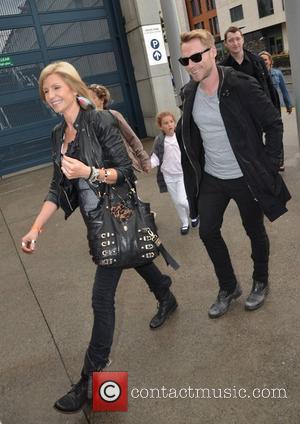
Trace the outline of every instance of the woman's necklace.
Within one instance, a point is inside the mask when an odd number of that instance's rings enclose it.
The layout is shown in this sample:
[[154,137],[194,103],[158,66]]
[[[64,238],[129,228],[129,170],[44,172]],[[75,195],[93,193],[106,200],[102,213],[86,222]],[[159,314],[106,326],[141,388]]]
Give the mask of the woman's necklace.
[[76,136],[77,131],[75,129],[71,129],[71,130],[67,127],[64,133],[63,137],[62,154],[64,154],[67,152],[68,146],[74,140]]

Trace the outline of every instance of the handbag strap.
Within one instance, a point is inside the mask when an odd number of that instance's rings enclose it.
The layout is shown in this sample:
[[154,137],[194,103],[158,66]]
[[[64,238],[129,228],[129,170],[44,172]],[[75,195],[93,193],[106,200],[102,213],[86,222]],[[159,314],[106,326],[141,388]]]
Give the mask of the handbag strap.
[[170,265],[174,270],[178,270],[180,266],[178,263],[166,249],[163,245],[162,242],[159,247],[158,246],[160,252],[165,260],[165,261],[168,266]]
[[148,229],[148,233],[151,238],[152,242],[154,242],[160,252],[165,260],[165,261],[168,267],[169,265],[175,270],[179,269],[180,265],[178,263],[167,250],[164,246],[159,238],[159,236],[151,231],[152,230]]

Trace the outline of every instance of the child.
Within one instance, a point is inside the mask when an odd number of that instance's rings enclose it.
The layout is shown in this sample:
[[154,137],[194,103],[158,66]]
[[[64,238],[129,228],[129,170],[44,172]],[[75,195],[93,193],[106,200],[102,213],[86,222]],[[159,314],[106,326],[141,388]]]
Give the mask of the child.
[[[181,165],[181,153],[177,141],[175,131],[175,118],[173,114],[169,112],[162,112],[157,115],[156,120],[158,126],[161,130],[161,133],[155,138],[153,152],[151,156],[151,168],[158,167],[157,174],[157,182],[161,193],[167,191],[169,192],[177,210],[181,223],[180,233],[185,236],[189,231],[189,207],[185,190],[183,178],[183,173]],[[193,226],[197,226],[196,222]]]

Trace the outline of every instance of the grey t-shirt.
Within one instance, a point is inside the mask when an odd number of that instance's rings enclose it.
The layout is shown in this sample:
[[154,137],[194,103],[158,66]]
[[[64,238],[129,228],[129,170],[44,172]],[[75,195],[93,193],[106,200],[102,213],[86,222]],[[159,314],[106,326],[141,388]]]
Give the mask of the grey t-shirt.
[[231,147],[220,111],[217,92],[211,96],[208,95],[199,87],[196,94],[192,112],[193,118],[201,133],[205,155],[205,165],[204,169],[206,173],[221,179],[232,179],[239,178],[243,175]]

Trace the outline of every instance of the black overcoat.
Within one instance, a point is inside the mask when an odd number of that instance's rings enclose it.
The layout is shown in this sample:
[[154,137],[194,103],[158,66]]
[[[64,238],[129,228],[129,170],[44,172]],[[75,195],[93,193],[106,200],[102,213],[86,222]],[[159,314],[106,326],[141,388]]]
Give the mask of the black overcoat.
[[[253,197],[258,201],[264,213],[271,222],[287,212],[286,205],[291,196],[279,172],[282,147],[283,124],[278,112],[255,78],[236,71],[229,67],[219,66],[218,70],[220,79],[218,92],[220,111],[232,149]],[[194,100],[199,83],[191,80],[182,91],[183,100],[182,115],[177,125],[176,132],[178,142],[180,147],[185,186],[190,208],[191,219],[198,216],[198,200],[204,165],[204,154],[203,143],[200,132],[193,119],[192,112]]]

